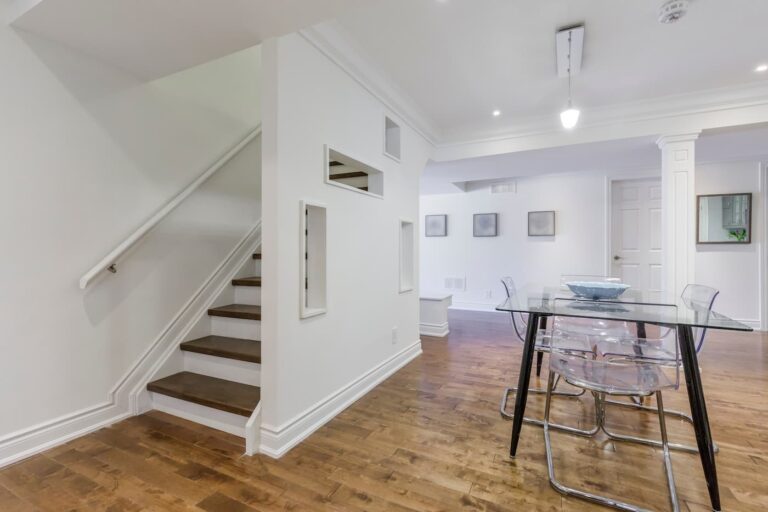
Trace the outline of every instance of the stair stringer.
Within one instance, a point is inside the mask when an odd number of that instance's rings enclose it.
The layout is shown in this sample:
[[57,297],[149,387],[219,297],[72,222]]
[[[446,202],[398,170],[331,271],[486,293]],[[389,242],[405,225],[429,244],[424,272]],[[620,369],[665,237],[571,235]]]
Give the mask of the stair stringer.
[[261,243],[261,219],[239,243],[167,328],[162,336],[144,355],[137,371],[133,376],[128,399],[130,413],[135,416],[153,409],[151,394],[146,388],[149,382],[183,370],[184,359],[180,346],[184,341],[207,335],[210,331],[210,318],[207,313],[209,308],[218,306],[229,297],[233,299],[234,295],[231,284],[232,279],[242,276],[244,270],[251,261],[253,253],[258,251]]

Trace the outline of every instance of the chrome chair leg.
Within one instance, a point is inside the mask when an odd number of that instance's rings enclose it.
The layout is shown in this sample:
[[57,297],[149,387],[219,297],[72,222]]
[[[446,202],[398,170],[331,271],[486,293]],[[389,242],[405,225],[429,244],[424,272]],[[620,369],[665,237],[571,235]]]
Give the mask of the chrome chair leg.
[[[604,425],[603,429],[604,433],[613,439],[618,440],[638,443],[657,447],[661,447],[662,443],[658,440],[620,434],[608,430]],[[613,405],[621,407],[652,412],[657,412],[657,408],[644,405],[634,402],[624,402],[613,400],[605,400],[605,404]],[[691,453],[698,453],[698,449],[696,446],[674,443],[669,443],[669,449]],[[668,410],[663,414],[681,419],[693,425],[693,421],[690,416],[680,411]],[[719,453],[719,447],[713,440],[713,449],[715,453]]]
[[[592,437],[600,431],[600,425],[596,422],[594,427],[589,430],[580,429],[560,424],[550,423],[550,428],[580,436],[587,437]],[[511,391],[516,391],[516,388],[505,388],[504,394],[501,402],[499,411],[502,418],[510,420],[515,416],[507,412],[507,402]],[[523,421],[528,424],[539,426],[543,426],[543,421],[534,418],[524,417]],[[552,393],[556,396],[575,397],[582,396],[585,391],[583,388],[579,394],[562,394]]]
[[671,504],[674,512],[679,512],[679,508],[674,477],[666,427],[665,420],[665,416],[661,391],[657,391],[656,395],[658,411],[663,450],[664,462],[668,484]]
[[[546,401],[543,425],[549,480],[553,488],[562,494],[575,497],[603,505],[630,512],[651,512],[637,506],[613,499],[566,486],[559,482],[555,476],[554,465],[549,430],[552,425],[549,422],[552,393],[548,392]],[[548,391],[551,391],[551,385],[554,378],[550,374]],[[597,408],[604,407],[596,404]]]

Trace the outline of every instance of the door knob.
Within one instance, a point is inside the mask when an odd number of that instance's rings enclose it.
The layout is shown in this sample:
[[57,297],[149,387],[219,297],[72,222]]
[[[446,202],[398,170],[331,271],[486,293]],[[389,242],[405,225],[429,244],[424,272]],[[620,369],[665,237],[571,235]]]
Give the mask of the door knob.
[[613,257],[614,261],[617,261],[621,259],[621,257],[617,255],[614,255]]

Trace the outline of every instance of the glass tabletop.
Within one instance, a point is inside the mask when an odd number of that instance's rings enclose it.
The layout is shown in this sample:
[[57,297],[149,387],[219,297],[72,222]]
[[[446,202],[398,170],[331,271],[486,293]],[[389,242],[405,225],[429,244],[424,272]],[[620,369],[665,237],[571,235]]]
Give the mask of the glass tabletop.
[[495,308],[499,311],[600,319],[606,319],[669,326],[681,325],[686,326],[737,331],[753,331],[751,327],[692,302],[683,300],[678,297],[669,297],[662,293],[630,289],[623,293],[619,298],[607,300],[595,300],[578,297],[565,286],[545,286],[529,285],[515,291],[506,301]]

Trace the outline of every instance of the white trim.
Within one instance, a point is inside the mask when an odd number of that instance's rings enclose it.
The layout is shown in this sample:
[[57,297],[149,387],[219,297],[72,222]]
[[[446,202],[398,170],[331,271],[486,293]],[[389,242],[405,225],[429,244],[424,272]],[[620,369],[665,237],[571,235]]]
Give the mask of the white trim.
[[[299,262],[300,266],[299,271],[299,315],[300,319],[305,319],[325,314],[327,311],[327,247],[328,211],[327,206],[323,203],[307,200],[299,200],[300,212],[300,228],[299,232],[300,236]],[[316,208],[321,208],[325,210],[326,222],[326,253],[324,256],[325,287],[323,301],[326,307],[318,308],[311,308],[307,306],[307,270],[306,265],[307,261],[306,257],[307,249],[307,216],[306,211],[309,206]]]
[[231,281],[261,243],[261,219],[256,224],[231,251],[227,257],[212,273],[156,339],[145,351],[135,364],[116,385],[112,393],[118,403],[127,403],[130,412],[136,415],[151,409],[151,401],[146,385],[156,377],[170,357],[178,352],[180,343],[185,340],[189,333],[199,320],[206,315],[208,310],[226,287],[230,286]]
[[[324,174],[325,183],[331,185],[336,186],[354,192],[380,199],[384,199],[384,181],[385,173],[380,169],[364,162],[360,159],[351,155],[345,151],[338,150],[328,144],[324,144]],[[331,179],[330,160],[330,151],[333,151],[343,156],[356,161],[362,165],[377,173],[381,174],[382,180],[382,194],[378,194],[368,191]]]
[[[416,272],[415,268],[416,264],[416,246],[417,242],[416,237],[416,227],[414,221],[408,218],[400,217],[398,221],[398,232],[397,230],[398,242],[399,261],[398,270],[399,294],[410,292],[415,290],[415,280]],[[411,281],[410,285],[403,286],[402,278],[403,272],[403,250],[402,229],[403,223],[410,224],[412,232],[411,249],[412,249],[411,276]]]
[[440,324],[421,322],[419,325],[419,331],[420,335],[426,336],[437,337],[445,337],[450,333],[449,327],[449,323],[445,322]]
[[261,437],[262,409],[262,405],[260,401],[259,403],[248,420],[245,427],[245,434],[246,446],[245,455],[252,456],[258,453]]
[[127,418],[130,414],[114,403],[106,402],[18,431],[12,433],[0,438],[0,468],[26,458]]
[[762,211],[762,239],[759,248],[761,265],[759,267],[760,303],[761,325],[758,327],[762,330],[768,330],[768,161],[764,161],[760,163],[761,168],[759,173],[760,207]]
[[274,458],[279,458],[376,386],[421,354],[421,341],[418,340],[340,389],[326,397],[285,423],[277,427],[262,423],[260,452]]
[[218,159],[205,171],[169,201],[146,221],[124,241],[120,244],[81,277],[79,284],[80,289],[85,289],[96,276],[116,264],[125,253],[147,234],[170,213],[177,207],[201,185],[226,164],[261,133],[261,126],[260,124]]

